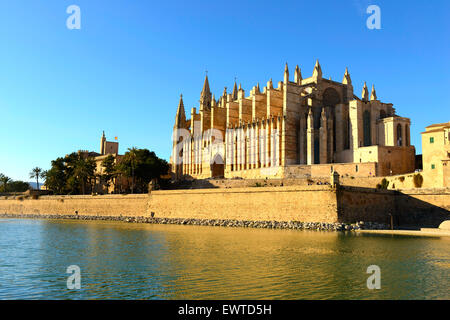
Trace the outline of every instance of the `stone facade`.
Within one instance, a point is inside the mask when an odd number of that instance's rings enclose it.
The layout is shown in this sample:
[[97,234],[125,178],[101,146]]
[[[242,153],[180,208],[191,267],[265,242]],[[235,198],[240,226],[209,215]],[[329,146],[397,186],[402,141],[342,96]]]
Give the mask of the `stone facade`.
[[106,194],[109,193],[120,193],[129,190],[132,183],[130,178],[124,177],[121,175],[117,175],[113,177],[110,183],[107,183],[101,178],[104,173],[105,175],[105,169],[102,164],[103,160],[104,160],[110,156],[114,157],[114,164],[118,164],[124,156],[119,154],[119,143],[106,140],[105,132],[103,132],[100,143],[100,153],[95,152],[83,151],[82,150],[78,151],[81,154],[86,158],[91,158],[94,160],[96,167],[95,169],[96,181],[95,185],[92,191],[96,193]]
[[423,166],[424,182],[425,186],[436,187],[450,187],[450,121],[445,123],[429,125],[423,133],[422,131],[422,140]]
[[[217,101],[210,91],[208,77],[206,76],[200,98],[199,109],[191,108],[190,119],[186,118],[183,100],[180,98],[175,120],[171,164],[174,179],[222,177],[229,178],[282,178],[295,172],[300,176],[310,176],[315,165],[340,164],[353,164],[354,176],[378,176],[414,172],[415,149],[410,144],[410,119],[397,116],[392,104],[379,101],[373,85],[370,96],[365,82],[361,98],[354,94],[351,78],[347,68],[341,82],[323,78],[321,67],[317,60],[311,77],[303,79],[299,66],[295,68],[293,82],[286,63],[284,77],[275,89],[271,79],[262,90],[258,84],[252,88],[247,97],[241,86],[235,83],[232,93],[227,93],[227,88]],[[324,170],[324,176],[329,176],[331,165]],[[358,171],[358,165],[366,170]]]

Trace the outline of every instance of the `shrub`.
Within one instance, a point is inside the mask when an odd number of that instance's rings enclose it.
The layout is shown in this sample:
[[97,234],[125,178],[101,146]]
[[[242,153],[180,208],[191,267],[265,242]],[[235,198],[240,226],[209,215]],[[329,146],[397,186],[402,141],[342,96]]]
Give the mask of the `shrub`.
[[389,180],[388,182],[386,178],[383,178],[380,184],[377,185],[377,188],[380,189],[387,189],[389,185]]
[[421,188],[423,183],[423,178],[421,174],[417,174],[413,176],[414,187],[415,186],[417,188]]

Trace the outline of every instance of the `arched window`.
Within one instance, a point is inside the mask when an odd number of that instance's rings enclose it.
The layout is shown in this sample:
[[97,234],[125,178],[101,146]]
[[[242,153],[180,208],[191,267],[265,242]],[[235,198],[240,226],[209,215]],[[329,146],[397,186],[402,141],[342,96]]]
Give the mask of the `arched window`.
[[371,130],[370,117],[370,113],[367,109],[363,114],[363,124],[364,144],[362,145],[366,146],[370,146],[371,144]]
[[402,146],[402,128],[401,124],[398,124],[397,127],[397,146]]

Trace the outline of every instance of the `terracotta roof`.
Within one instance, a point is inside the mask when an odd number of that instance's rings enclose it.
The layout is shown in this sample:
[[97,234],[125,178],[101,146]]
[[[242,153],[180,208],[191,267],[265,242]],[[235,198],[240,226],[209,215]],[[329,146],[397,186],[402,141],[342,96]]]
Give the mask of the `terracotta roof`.
[[450,126],[450,120],[449,122],[434,124],[428,126],[425,128],[438,127],[445,127]]
[[429,130],[426,131],[421,133],[422,134],[429,133],[442,132],[444,128],[445,127],[441,128],[440,128]]

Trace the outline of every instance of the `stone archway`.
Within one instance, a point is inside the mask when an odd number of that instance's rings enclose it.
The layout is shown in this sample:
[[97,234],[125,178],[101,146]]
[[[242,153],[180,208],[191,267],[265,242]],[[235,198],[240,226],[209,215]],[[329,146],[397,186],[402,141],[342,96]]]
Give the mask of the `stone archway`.
[[211,164],[211,176],[214,178],[223,178],[224,176],[224,163],[223,158],[221,154],[216,154],[212,163]]

